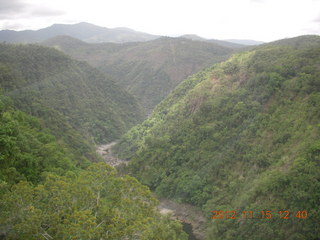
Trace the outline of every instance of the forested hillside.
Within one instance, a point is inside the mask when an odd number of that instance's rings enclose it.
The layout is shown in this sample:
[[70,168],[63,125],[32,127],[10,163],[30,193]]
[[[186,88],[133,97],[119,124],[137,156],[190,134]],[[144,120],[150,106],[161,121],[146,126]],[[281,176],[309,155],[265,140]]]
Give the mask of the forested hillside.
[[13,107],[12,102],[9,98],[1,96],[0,105],[0,239],[10,240],[27,239],[121,239],[148,239],[168,240],[175,239],[180,240],[187,239],[187,235],[183,232],[181,224],[159,214],[156,207],[157,202],[148,189],[129,176],[117,177],[116,171],[106,164],[100,163],[93,164],[83,157],[77,158],[66,144],[59,141],[51,134],[49,129],[44,128],[41,120],[17,110]]
[[[226,61],[215,65],[185,80],[163,101],[157,106],[151,117],[125,134],[118,145],[114,147],[120,157],[131,159],[128,167],[124,169],[148,186],[160,196],[174,199],[201,207],[208,219],[207,239],[260,239],[320,239],[320,203],[320,91],[320,36],[304,36],[259,46],[247,52],[236,54]],[[225,211],[218,215],[211,211]]]
[[151,41],[140,43],[114,44],[113,43],[95,44],[88,44],[72,38],[64,36],[60,36],[44,42],[44,45],[51,46],[61,50],[76,59],[87,62],[101,71],[113,77],[115,81],[136,97],[144,109],[146,113],[150,113],[156,105],[162,100],[185,78],[215,63],[225,60],[235,49],[218,44],[191,40],[184,38],[171,38],[165,37]]
[[124,90],[98,71],[85,63],[73,60],[57,50],[33,45],[20,45],[0,44],[0,86],[3,90],[5,95],[12,97],[15,106],[19,109],[34,116],[44,119],[45,126],[50,128],[55,135],[70,137],[66,142],[70,143],[74,142],[74,147],[81,151],[81,146],[76,146],[78,139],[72,137],[73,133],[68,135],[60,134],[69,131],[74,131],[83,134],[87,140],[97,142],[106,141],[110,141],[118,137],[126,130],[138,122],[141,118],[140,108],[134,98]]
[[125,239],[185,240],[189,237],[182,229],[182,224],[160,214],[157,208],[158,202],[147,187],[141,185],[135,178],[128,176],[121,176],[107,164],[100,162],[100,158],[95,153],[92,139],[104,141],[113,139],[137,120],[138,110],[134,98],[87,64],[74,61],[55,50],[43,47],[1,44],[0,49],[0,228],[0,239],[6,240],[71,239],[110,239],[114,240]]
[[83,157],[81,158],[72,154],[70,150],[65,143],[57,141],[57,138],[52,135],[48,129],[44,128],[41,120],[24,113],[13,108],[12,99],[0,95],[0,124],[1,128],[0,133],[0,180],[7,182],[8,184],[12,184],[22,180],[27,180],[34,183],[38,183],[41,179],[41,173],[48,171],[59,174],[65,174],[67,171],[74,170],[76,166],[86,168],[90,162]]

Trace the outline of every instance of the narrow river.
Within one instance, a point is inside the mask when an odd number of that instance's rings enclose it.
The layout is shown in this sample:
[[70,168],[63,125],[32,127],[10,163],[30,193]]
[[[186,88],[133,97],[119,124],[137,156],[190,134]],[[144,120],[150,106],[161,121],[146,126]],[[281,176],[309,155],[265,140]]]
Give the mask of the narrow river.
[[191,224],[185,223],[183,221],[182,225],[183,223],[183,229],[189,236],[188,240],[198,240],[194,234],[193,233],[193,228]]
[[206,219],[201,211],[195,207],[189,204],[182,203],[178,203],[174,201],[167,199],[159,199],[160,203],[158,207],[160,211],[160,213],[165,214],[171,214],[173,219],[176,219],[182,222],[184,229],[189,235],[189,240],[204,240],[205,236]]
[[[193,206],[188,204],[177,203],[171,200],[167,199],[160,199],[160,203],[158,207],[161,214],[171,214],[172,218],[178,220],[183,224],[183,230],[189,234],[189,240],[203,240],[205,236],[204,235],[205,230],[206,220],[201,211]],[[117,143],[116,141],[108,144],[98,145],[96,148],[97,153],[101,155],[105,161],[107,163],[113,167],[116,167],[121,164],[126,164],[129,162],[118,158],[112,155],[111,147]]]

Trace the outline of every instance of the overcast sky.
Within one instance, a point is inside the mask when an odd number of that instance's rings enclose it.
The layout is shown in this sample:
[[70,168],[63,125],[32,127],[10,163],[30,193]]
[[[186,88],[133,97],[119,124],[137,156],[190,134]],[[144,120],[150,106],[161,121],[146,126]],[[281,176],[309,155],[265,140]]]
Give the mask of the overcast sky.
[[269,41],[306,34],[320,34],[320,0],[0,0],[0,29],[22,30],[27,29],[40,29],[56,23],[64,23],[69,24],[81,22],[86,22],[110,28],[119,27],[127,27],[135,30],[158,35],[175,36],[186,34],[196,34],[205,38],[222,39],[251,39],[265,41]]

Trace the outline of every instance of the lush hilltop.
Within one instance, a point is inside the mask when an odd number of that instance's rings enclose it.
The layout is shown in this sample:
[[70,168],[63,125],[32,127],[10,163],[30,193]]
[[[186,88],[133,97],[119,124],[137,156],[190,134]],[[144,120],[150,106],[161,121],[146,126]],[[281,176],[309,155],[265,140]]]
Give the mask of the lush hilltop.
[[[32,115],[42,118],[46,120],[47,127],[51,128],[55,133],[64,132],[67,125],[71,125],[74,130],[83,134],[86,138],[97,142],[114,140],[129,127],[134,125],[141,117],[139,108],[134,98],[124,90],[98,71],[85,63],[73,60],[57,50],[33,45],[26,46],[22,45],[18,45],[0,44],[0,86],[6,95],[11,96],[14,100],[16,107]],[[65,121],[65,124],[57,123]]]
[[[250,51],[234,55],[227,61],[213,66],[185,80],[163,101],[157,106],[151,117],[128,132],[114,149],[123,158],[132,159],[127,170],[159,195],[200,206],[207,215],[209,224],[206,239],[320,239],[319,221],[320,191],[320,127],[319,122],[320,114],[320,36],[305,36],[260,46]],[[236,219],[210,219],[214,216],[213,211],[237,211]],[[264,215],[264,219],[250,219],[249,211],[259,218],[268,211],[272,212],[272,217]],[[302,219],[300,211],[308,211],[308,219]],[[284,211],[290,211],[289,219],[284,218]],[[244,210],[248,213],[246,220],[243,214]],[[279,211],[283,211],[281,218]]]
[[147,113],[151,112],[155,105],[163,99],[185,78],[217,62],[224,60],[236,50],[231,48],[212,43],[191,40],[184,38],[171,38],[165,37],[151,41],[140,43],[114,44],[110,43],[102,44],[90,44],[80,43],[75,39],[71,45],[72,39],[70,38],[61,36],[48,40],[43,44],[54,47],[63,51],[76,59],[87,62],[101,71],[111,76],[130,93],[134,95],[142,106],[144,107]]

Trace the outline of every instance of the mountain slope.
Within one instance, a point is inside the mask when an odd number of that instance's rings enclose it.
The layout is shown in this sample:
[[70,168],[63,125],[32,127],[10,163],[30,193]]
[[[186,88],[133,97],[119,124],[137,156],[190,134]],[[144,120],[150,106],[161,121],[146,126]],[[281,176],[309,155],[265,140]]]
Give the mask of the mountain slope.
[[[320,72],[319,67],[320,57],[320,36],[304,36],[258,47],[248,52],[237,54],[224,63],[218,64],[185,80],[163,101],[158,105],[150,118],[143,123],[131,129],[113,149],[121,158],[132,159],[127,170],[162,197],[167,197],[194,204],[201,207],[208,217],[207,239],[318,239],[320,235],[318,225],[319,221],[320,163],[320,130],[319,126],[320,112]],[[220,214],[217,218],[213,211],[235,213],[236,218]],[[251,219],[248,211],[252,211],[253,217],[258,219]],[[289,212],[288,219],[283,216]]]
[[[107,235],[109,239],[148,239],[187,240],[187,234],[182,231],[181,223],[171,220],[167,216],[163,216],[158,212],[156,207],[158,203],[149,190],[132,177],[127,176],[119,177],[113,168],[104,163],[91,163],[87,160],[85,165],[79,162],[80,158],[72,154],[72,150],[64,143],[52,135],[49,130],[43,127],[43,121],[15,109],[10,98],[0,95],[0,239],[40,239],[44,238],[67,239],[102,239]],[[64,131],[62,135],[69,133]]]
[[[71,126],[75,131],[80,132],[90,141],[103,142],[112,140],[118,137],[129,127],[137,123],[141,117],[139,108],[134,98],[129,94],[99,72],[88,65],[71,59],[60,52],[53,49],[32,45],[26,46],[18,45],[0,44],[0,86],[4,91],[5,94],[13,98],[16,106],[20,109],[35,116],[45,119],[48,125],[55,133],[64,131],[63,127],[69,128]],[[57,123],[57,117],[67,123],[63,125]]]
[[0,42],[19,43],[31,43],[40,42],[53,37],[60,35],[67,35],[81,40],[87,42],[116,42],[120,43],[127,42],[136,42],[152,40],[158,38],[158,36],[148,34],[139,32],[126,28],[117,28],[111,29],[94,25],[88,23],[82,22],[82,23],[67,25],[69,24],[55,24],[49,27],[35,31],[31,30],[20,31],[6,30],[0,31]]
[[72,149],[68,148],[67,144],[56,138],[50,133],[49,129],[44,128],[41,120],[17,110],[12,105],[12,101],[4,96],[0,95],[0,124],[1,128],[0,133],[0,182],[4,181],[11,185],[22,180],[27,180],[34,183],[38,183],[41,179],[42,172],[50,172],[58,174],[66,174],[67,171],[71,171],[80,166],[84,167],[88,165],[88,160],[80,157],[72,153]]
[[215,44],[197,41],[181,38],[162,38],[142,43],[112,44],[92,44],[88,45],[80,44],[75,42],[76,47],[69,47],[72,40],[64,37],[59,37],[45,42],[44,45],[56,47],[76,59],[87,62],[101,71],[113,77],[122,86],[129,92],[135,96],[148,113],[178,85],[183,79],[200,70],[215,63],[226,59],[228,55],[234,52],[234,49],[225,47]]
[[0,227],[0,239],[12,240],[17,239],[133,239],[184,240],[188,238],[180,223],[160,214],[157,208],[158,202],[148,189],[131,176],[119,176],[115,170],[105,163],[99,162],[101,158],[95,156],[90,136],[103,141],[109,140],[121,133],[121,129],[136,120],[137,110],[134,98],[87,64],[78,62],[53,49],[30,45],[29,46],[0,44]]

